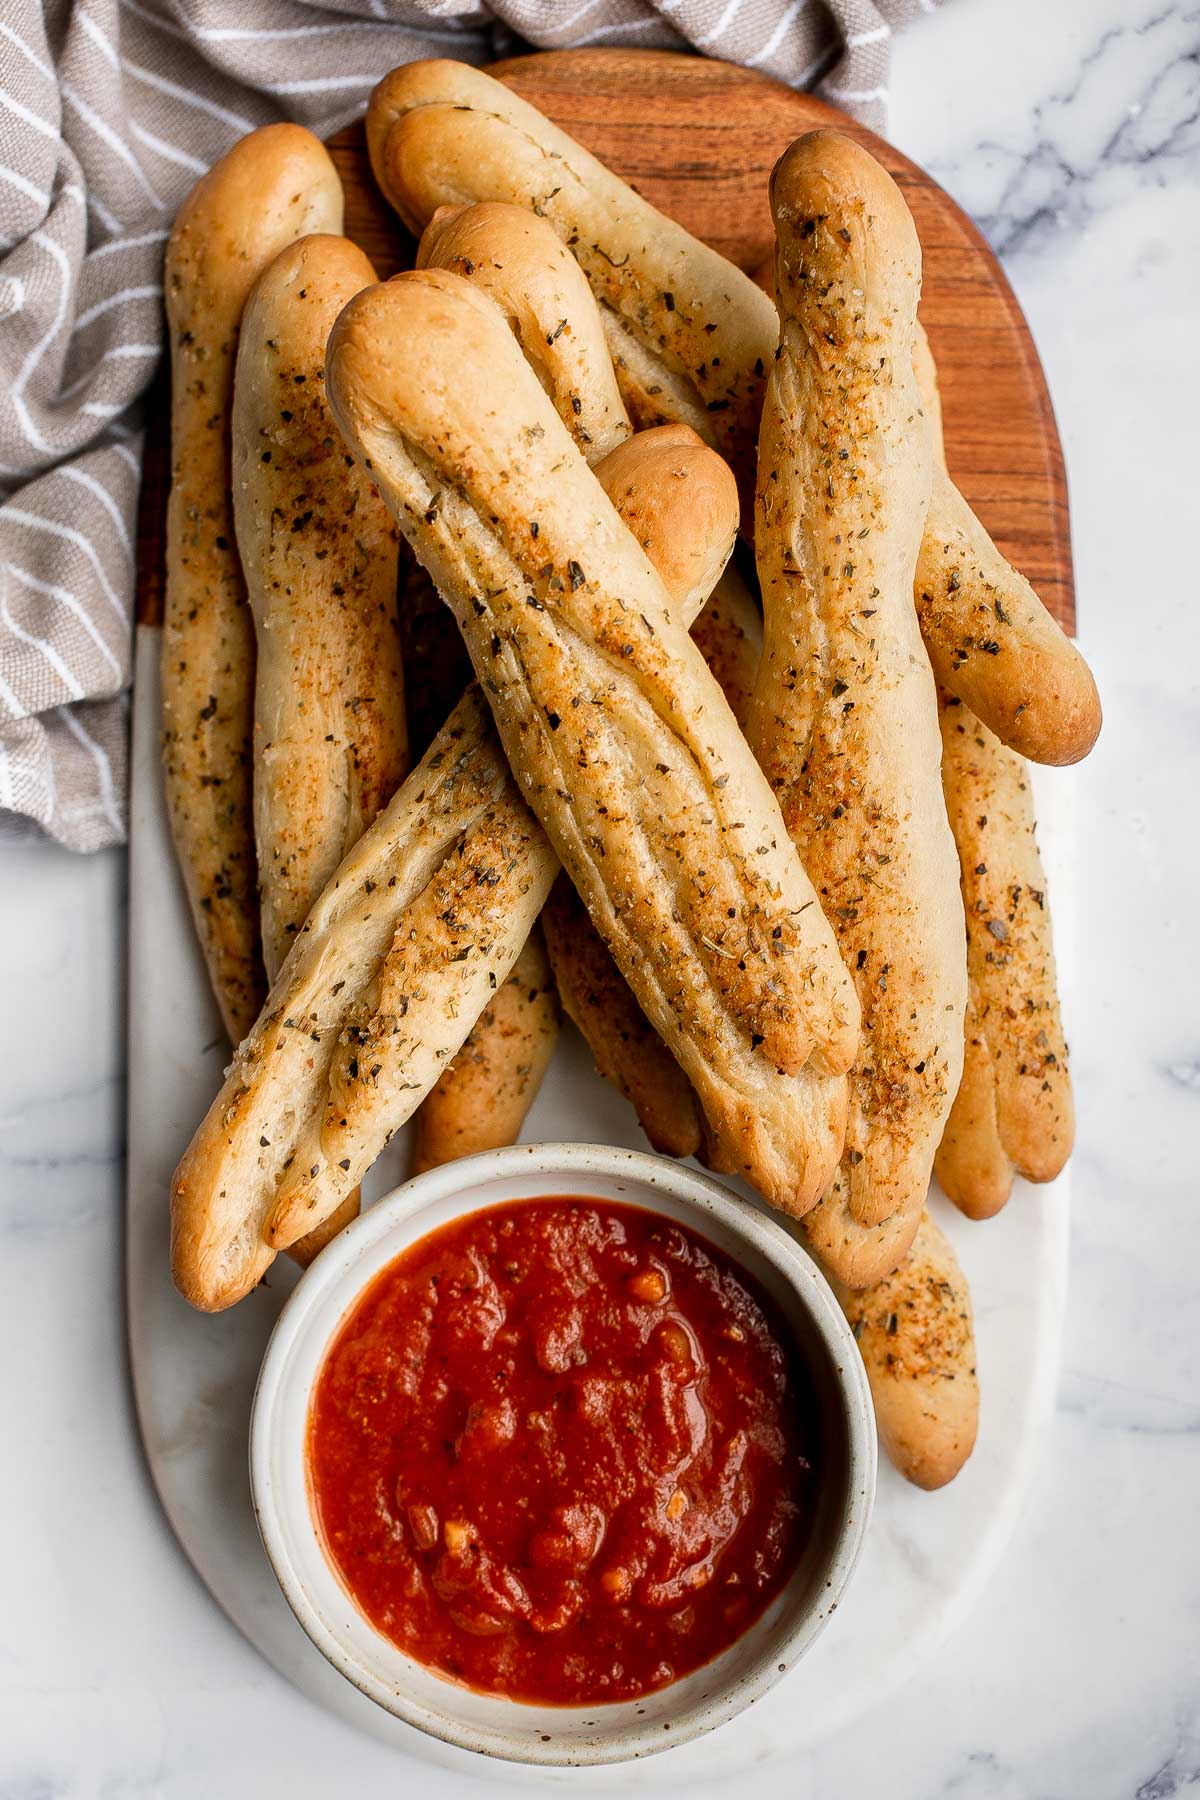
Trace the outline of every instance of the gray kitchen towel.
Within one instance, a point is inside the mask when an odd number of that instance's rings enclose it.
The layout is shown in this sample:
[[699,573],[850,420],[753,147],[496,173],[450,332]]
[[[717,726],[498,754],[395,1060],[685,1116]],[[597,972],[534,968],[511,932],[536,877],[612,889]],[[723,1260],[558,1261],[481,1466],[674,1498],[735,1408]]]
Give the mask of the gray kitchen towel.
[[324,136],[362,114],[371,88],[394,64],[436,54],[478,63],[528,47],[595,45],[689,49],[759,69],[795,86],[811,86],[869,125],[883,125],[891,32],[939,0],[489,0],[43,0],[3,0],[0,19],[0,818],[32,820],[70,848],[87,851],[121,842],[126,834],[127,692],[131,675],[135,521],[145,396],[163,347],[161,272],[164,243],[177,206],[195,180],[246,131],[288,117]]

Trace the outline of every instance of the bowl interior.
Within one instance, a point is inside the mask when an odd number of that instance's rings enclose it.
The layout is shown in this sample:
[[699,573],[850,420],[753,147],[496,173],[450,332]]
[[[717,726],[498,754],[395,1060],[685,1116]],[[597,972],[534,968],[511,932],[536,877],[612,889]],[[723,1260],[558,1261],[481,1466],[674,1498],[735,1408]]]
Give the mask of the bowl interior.
[[[624,1760],[669,1747],[725,1721],[774,1684],[816,1637],[836,1605],[857,1555],[875,1489],[874,1418],[862,1365],[840,1309],[809,1259],[780,1227],[697,1172],[641,1153],[572,1145],[519,1147],[431,1171],[376,1205],[322,1254],[283,1310],[263,1364],[251,1425],[252,1484],[264,1545],[286,1597],[316,1646],[368,1696],[397,1715],[440,1738],[487,1754],[530,1763],[577,1764]],[[583,1709],[533,1705],[473,1692],[418,1664],[379,1634],[358,1610],[325,1556],[310,1508],[304,1455],[309,1395],[332,1336],[367,1281],[409,1245],[450,1220],[504,1201],[564,1194],[637,1204],[691,1226],[746,1268],[768,1292],[789,1324],[812,1387],[819,1463],[817,1505],[806,1553],[793,1579],[764,1616],[718,1658],[661,1691],[630,1701]]]

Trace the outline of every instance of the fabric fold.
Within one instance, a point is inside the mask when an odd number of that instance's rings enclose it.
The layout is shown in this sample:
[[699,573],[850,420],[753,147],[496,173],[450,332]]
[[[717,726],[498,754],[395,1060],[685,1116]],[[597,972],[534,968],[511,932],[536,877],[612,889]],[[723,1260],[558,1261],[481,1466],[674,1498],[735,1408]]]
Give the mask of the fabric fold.
[[0,812],[28,817],[70,848],[86,852],[123,841],[126,829],[127,691],[131,674],[136,516],[142,445],[142,403],[162,357],[162,252],[176,208],[197,177],[249,129],[290,118],[325,136],[363,114],[371,88],[391,66],[419,57],[452,56],[477,64],[527,49],[596,46],[690,50],[760,70],[796,87],[812,86],[866,124],[884,125],[890,35],[901,24],[935,8],[934,0],[476,0],[92,0],[8,0],[0,30]]

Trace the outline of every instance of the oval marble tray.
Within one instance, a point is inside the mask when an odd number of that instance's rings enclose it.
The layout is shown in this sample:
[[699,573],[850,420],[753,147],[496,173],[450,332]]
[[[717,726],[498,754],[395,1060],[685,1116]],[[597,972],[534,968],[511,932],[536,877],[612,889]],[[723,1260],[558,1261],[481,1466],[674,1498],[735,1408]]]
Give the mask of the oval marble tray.
[[[228,1053],[195,944],[169,841],[158,752],[158,630],[139,626],[135,688],[131,839],[127,1263],[129,1335],[137,1410],[151,1471],[173,1529],[215,1599],[271,1662],[311,1698],[410,1757],[471,1769],[475,1759],[433,1742],[377,1708],[330,1668],[308,1641],[283,1600],[259,1543],[250,1499],[247,1459],[249,1405],[267,1337],[297,1272],[281,1257],[263,1286],[229,1313],[208,1318],[192,1311],[173,1291],[167,1267],[167,1193],[172,1169],[216,1088]],[[1067,1182],[1047,1189],[1019,1187],[997,1220],[973,1226],[937,1197],[934,1202],[966,1270],[974,1297],[982,1394],[981,1432],[975,1455],[955,1484],[932,1496],[908,1487],[883,1461],[875,1514],[863,1559],[838,1617],[795,1673],[742,1718],[692,1745],[606,1775],[608,1785],[640,1789],[729,1774],[812,1743],[877,1704],[887,1691],[909,1678],[965,1611],[995,1564],[1016,1521],[1055,1386],[1066,1270]],[[524,1140],[583,1139],[644,1148],[631,1109],[594,1074],[580,1040],[566,1027],[554,1064],[527,1124]],[[1042,844],[1055,897],[1060,963],[1069,957],[1069,831],[1054,777],[1039,782]],[[493,1763],[491,1778],[604,1787],[605,1771],[531,1771]],[[401,1143],[373,1173],[367,1195],[377,1195],[403,1178],[406,1147]]]
[[[479,1773],[476,1760],[425,1738],[376,1708],[327,1665],[293,1620],[260,1548],[250,1501],[246,1456],[249,1406],[266,1339],[296,1272],[281,1258],[265,1285],[227,1316],[197,1316],[174,1293],[167,1270],[167,1192],[172,1169],[218,1084],[227,1053],[176,874],[160,789],[158,660],[165,445],[148,449],[142,513],[132,769],[127,1244],[128,1316],[136,1404],[153,1477],[174,1531],[215,1599],[271,1662],[313,1700],[412,1758]],[[951,468],[1003,548],[1030,576],[1068,629],[1074,616],[1062,456],[1035,349],[1004,276],[977,231],[942,191],[896,151],[811,98],[726,65],[651,53],[577,52],[522,59],[503,68],[504,78],[574,132],[655,201],[748,268],[758,265],[770,244],[765,176],[788,140],[819,123],[837,123],[867,142],[902,182],[926,245],[924,316],[942,370]],[[983,1402],[979,1447],[961,1477],[942,1494],[919,1494],[883,1465],[870,1542],[840,1614],[796,1673],[741,1719],[698,1743],[619,1771],[533,1771],[493,1763],[488,1775],[527,1784],[647,1789],[721,1777],[805,1747],[865,1712],[909,1678],[965,1611],[998,1559],[1017,1517],[1055,1385],[1065,1283],[1068,1204],[1066,1179],[1045,1190],[1019,1188],[1000,1219],[974,1227],[934,1198],[970,1279],[975,1304]],[[594,1075],[583,1047],[568,1027],[524,1135],[527,1140],[587,1139],[642,1146],[631,1110]],[[347,188],[347,227],[387,273],[404,257],[403,237],[371,187],[359,127],[332,145]],[[1052,773],[1037,781],[1041,840],[1053,887],[1060,964],[1070,957],[1069,830],[1066,784]],[[398,1142],[370,1178],[368,1199],[403,1178],[406,1146]]]

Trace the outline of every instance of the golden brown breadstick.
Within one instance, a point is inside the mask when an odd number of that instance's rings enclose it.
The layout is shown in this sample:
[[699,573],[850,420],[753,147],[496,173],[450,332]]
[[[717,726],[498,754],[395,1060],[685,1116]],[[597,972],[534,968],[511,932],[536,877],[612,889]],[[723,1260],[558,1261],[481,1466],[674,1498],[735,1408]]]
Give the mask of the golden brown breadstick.
[[930,488],[932,451],[912,368],[912,344],[920,276],[920,249],[910,214],[896,185],[869,153],[839,134],[823,130],[796,141],[771,177],[783,335],[768,387],[762,427],[755,540],[765,617],[764,644],[749,733],[854,975],[862,1005],[863,1038],[852,1074],[845,1150],[833,1181],[805,1223],[811,1243],[840,1278],[857,1287],[876,1282],[900,1262],[916,1232],[942,1127],[961,1074],[965,974],[957,859],[942,800],[936,694],[912,604],[912,575]]
[[693,638],[722,689],[740,728],[747,729],[762,651],[763,627],[761,611],[737,569],[731,563],[724,571],[709,600],[691,630]]
[[880,1438],[891,1461],[908,1480],[925,1489],[937,1489],[953,1479],[971,1454],[977,1436],[979,1401],[973,1321],[968,1286],[949,1243],[926,1209],[922,1211],[915,1239],[902,1264],[891,1274],[869,1288],[850,1289],[830,1278],[859,1346],[870,1384]]
[[[651,206],[544,116],[487,74],[455,61],[433,60],[398,67],[373,91],[366,128],[372,163],[380,187],[412,231],[420,233],[441,204],[497,200],[532,209],[549,221],[577,258],[600,304],[626,402],[640,427],[670,419],[689,423],[728,457],[749,492],[765,362],[773,354],[776,332],[772,309],[747,276]],[[656,411],[655,385],[674,389],[680,402],[673,410]]]
[[[634,1104],[653,1146],[684,1156],[699,1145],[699,1105],[684,1075],[643,1014],[567,879],[560,877],[544,912],[547,948],[563,1005],[588,1042],[599,1068]],[[689,596],[705,594],[718,574],[737,526],[737,503],[732,481],[714,459],[696,468],[696,436],[685,427],[667,426],[621,443],[596,465],[597,478],[646,552],[673,598],[690,607]],[[548,1015],[538,989],[533,1020],[520,1027],[521,990],[509,996],[510,979],[491,1005],[505,1008],[506,1033],[492,1031],[485,1012],[473,1033],[488,1044],[487,1062],[459,1060],[439,1081],[418,1112],[416,1129],[424,1157],[434,1161],[437,1145],[455,1141],[435,1118],[423,1126],[423,1115],[447,1110],[457,1131],[469,1097],[488,1114],[485,1074],[491,1073],[504,1092],[518,1091],[530,1105],[552,1050],[558,1017]],[[537,1080],[505,1078],[502,1067],[504,1047],[537,1071]],[[550,1036],[542,1057],[532,1056],[527,1039],[538,1027]],[[503,1113],[515,1142],[525,1115],[513,1105]],[[479,1129],[494,1134],[498,1126],[481,1118]]]
[[[395,1112],[379,1092],[358,1167],[342,1169],[324,1157],[321,1132],[334,1052],[352,1054],[341,1040],[378,982],[390,953],[409,944],[423,895],[451,857],[483,859],[503,835],[496,822],[507,815],[511,835],[523,822],[530,835],[518,868],[496,860],[485,872],[484,885],[530,883],[527,929],[537,911],[537,888],[547,892],[559,865],[517,792],[478,687],[472,687],[413,773],[344,861],[315,905],[280,973],[266,1008],[242,1047],[177,1171],[172,1192],[172,1256],[175,1281],[189,1301],[207,1311],[230,1305],[256,1284],[278,1249],[315,1235],[425,1092],[418,1083],[404,1092]],[[443,1063],[456,1054],[475,1019],[458,1002],[458,965],[450,960],[409,1006],[415,1030],[434,1039]],[[694,440],[687,492],[730,481],[718,458]],[[697,609],[712,579],[714,548],[693,541],[692,575],[700,588],[679,598],[688,614]],[[520,935],[510,930],[495,957],[493,976],[497,986],[520,947]],[[661,460],[642,442],[649,476],[661,473]],[[299,1178],[288,1199],[286,1185],[294,1170]],[[730,533],[721,526],[721,551]]]
[[551,1059],[558,1032],[559,1007],[556,988],[539,927],[535,926],[502,987],[481,1015],[456,1056],[414,1115],[412,1175],[476,1152],[515,1143]]
[[1072,764],[1089,754],[1099,732],[1103,716],[1093,676],[1080,653],[1045,608],[1028,582],[1006,562],[952,481],[946,468],[936,367],[924,331],[918,326],[913,365],[933,430],[935,462],[930,508],[916,570],[914,591],[923,637],[938,682],[970,707],[1013,751],[1048,764]]
[[180,209],[168,244],[164,279],[172,362],[172,480],[167,515],[167,578],[162,648],[163,748],[168,814],[193,918],[227,1031],[236,1046],[254,1021],[264,990],[259,957],[259,913],[254,861],[251,788],[254,636],[236,551],[230,479],[229,425],[238,334],[244,304],[257,277],[283,247],[310,231],[341,231],[342,192],[334,166],[320,141],[297,125],[261,127],[242,140],[197,183]]
[[[320,1155],[303,1153],[283,1182],[266,1230],[279,1247],[340,1189],[331,1172],[364,1174],[386,1141],[382,1132],[407,1117],[448,1055],[446,1028],[439,1018],[426,1029],[423,1008],[439,991],[432,972],[452,964],[455,1016],[473,1024],[483,1004],[477,984],[507,968],[546,896],[558,867],[532,832],[532,816],[503,804],[448,859],[429,890],[412,909],[371,988],[352,1014],[330,1065],[330,1097],[319,1135]],[[711,587],[732,541],[737,515],[735,487],[725,464],[682,427],[671,427],[624,442],[598,466],[596,480],[613,495],[621,519],[662,522],[655,538],[673,599],[690,619]],[[503,392],[503,367],[497,365],[491,378]],[[674,503],[675,537],[664,529]]]
[[702,1142],[702,1116],[698,1099],[685,1074],[643,1012],[567,875],[561,874],[541,915],[546,944],[563,1008],[584,1037],[598,1072],[634,1106],[641,1126],[654,1150],[678,1157],[697,1154]]
[[[567,877],[560,877],[542,914],[546,940],[564,1008],[591,1049],[596,1068],[634,1107],[644,1132],[655,1150],[680,1157],[701,1153],[704,1140],[702,1113],[693,1088],[636,1001]],[[692,629],[692,636],[718,680],[739,724],[744,726],[761,650],[761,614],[733,564],[726,568]],[[635,534],[649,552],[656,535],[645,520]]]
[[[331,398],[344,434],[371,466],[405,533],[453,605],[512,762],[631,986],[693,1081],[727,1151],[777,1203],[803,1210],[828,1164],[841,1127],[836,1091],[805,1112],[790,1076],[836,1077],[856,1043],[856,1004],[833,939],[784,831],[777,808],[725,703],[647,560],[578,454],[499,315],[466,283],[440,270],[408,273],[350,303],[331,337],[328,370]],[[808,1129],[807,1155],[796,1157],[797,1133]]]
[[935,1172],[945,1192],[971,1218],[989,1218],[1008,1201],[1014,1170],[1033,1182],[1052,1180],[1070,1156],[1074,1133],[1073,1102],[1057,990],[1046,882],[1037,848],[1030,776],[1027,766],[959,702],[947,699],[942,708],[943,782],[950,823],[958,845],[967,930],[968,996],[964,1074],[936,1157]]
[[[199,1127],[175,1175],[172,1190],[172,1265],[175,1282],[187,1299],[205,1311],[229,1306],[256,1284],[277,1251],[319,1227],[357,1185],[370,1161],[322,1194],[323,1204],[305,1207],[280,1245],[264,1237],[281,1185],[293,1170],[321,1173],[320,1134],[332,1059],[347,1022],[372,984],[409,915],[449,858],[504,805],[514,819],[528,819],[533,849],[545,843],[518,796],[478,689],[472,688],[395,797],[354,847],[323,891],[285,961],[262,1014],[239,1049],[220,1092]],[[425,1015],[447,1057],[457,1050],[475,1018],[453,1019],[455,971],[452,965],[432,994]],[[386,1119],[378,1131],[381,1144],[392,1134]]]
[[492,202],[472,206],[439,208],[422,235],[415,266],[445,268],[475,282],[498,304],[570,433],[589,462],[599,461],[630,435],[631,427],[618,390],[597,307],[581,268],[547,220],[520,206]]
[[238,548],[256,633],[254,806],[265,965],[271,981],[315,899],[347,852],[401,783],[407,764],[403,684],[396,616],[398,533],[372,482],[345,451],[328,410],[324,387],[324,349],[332,323],[346,301],[376,278],[367,256],[345,238],[312,235],[282,251],[258,280],[242,319],[233,403],[233,479]]
[[[594,465],[629,438],[631,429],[618,391],[595,300],[579,266],[546,220],[521,207],[493,203],[438,209],[418,245],[417,266],[450,269],[483,290],[499,308],[581,453]],[[416,1154],[424,1166],[432,1166],[441,1152],[478,1134],[481,1145],[515,1142],[549,1061],[558,1029],[558,1010],[549,1005],[544,983],[522,978],[519,966],[479,1020],[464,1050],[422,1103],[415,1129]],[[472,1105],[479,1110],[474,1126],[468,1119]],[[495,1133],[510,1129],[510,1139]]]
[[[543,213],[573,251],[599,300],[624,401],[637,427],[674,420],[687,423],[723,451],[749,491],[765,379],[778,342],[778,321],[767,294],[752,280],[662,215],[540,113],[491,77],[458,62],[432,61],[407,64],[386,76],[372,96],[366,125],[376,180],[412,231],[420,232],[440,205],[503,199]],[[1067,764],[1088,753],[1102,721],[1094,682],[1082,658],[1021,575],[1006,562],[948,476],[935,470],[914,588],[938,679],[961,696],[1011,745],[1033,760]]]
[[[913,357],[914,369],[933,431],[935,462],[929,508],[914,580],[914,594],[926,647],[938,681],[978,711],[1005,743],[1035,761],[1052,764],[1074,763],[1091,751],[1103,719],[1094,680],[1079,651],[1054,620],[1024,577],[1009,565],[950,478],[945,465],[938,375],[927,337],[918,320]],[[769,294],[774,295],[773,264],[756,271],[755,280]]]

